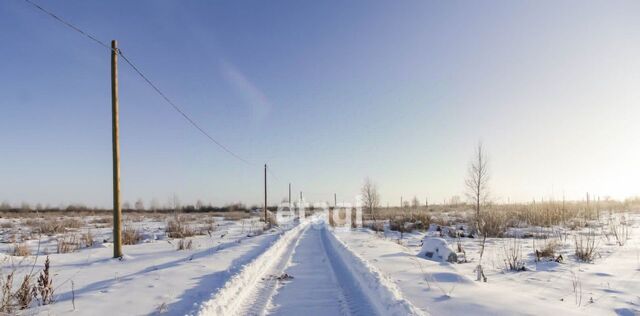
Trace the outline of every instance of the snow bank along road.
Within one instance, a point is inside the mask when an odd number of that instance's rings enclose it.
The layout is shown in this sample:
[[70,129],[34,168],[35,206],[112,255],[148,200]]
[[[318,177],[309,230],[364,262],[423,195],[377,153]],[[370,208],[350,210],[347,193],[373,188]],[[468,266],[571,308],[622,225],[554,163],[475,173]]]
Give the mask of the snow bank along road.
[[399,315],[420,315],[424,314],[401,296],[394,284],[384,279],[380,273],[346,248],[324,224],[313,224],[306,222],[286,233],[267,251],[248,265],[209,300],[201,305],[198,315]]

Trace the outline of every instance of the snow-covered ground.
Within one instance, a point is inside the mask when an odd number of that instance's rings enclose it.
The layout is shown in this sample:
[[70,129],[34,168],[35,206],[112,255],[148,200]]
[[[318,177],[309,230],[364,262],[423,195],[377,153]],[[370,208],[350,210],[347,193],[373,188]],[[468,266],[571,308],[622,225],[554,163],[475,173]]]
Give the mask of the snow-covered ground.
[[[399,287],[403,296],[420,309],[435,315],[539,315],[543,312],[558,315],[640,315],[640,216],[634,215],[629,219],[630,237],[623,247],[601,235],[597,235],[598,254],[593,263],[583,263],[575,259],[573,254],[574,240],[570,232],[562,244],[559,252],[565,258],[563,263],[549,262],[536,262],[533,253],[533,244],[544,241],[529,239],[514,240],[510,238],[488,240],[483,263],[488,282],[476,282],[475,270],[479,256],[480,240],[464,238],[460,240],[470,262],[455,264],[431,261],[416,256],[420,249],[420,242],[427,234],[405,234],[404,239],[398,242],[398,234],[394,232],[378,233],[365,229],[337,233],[338,237],[354,252],[376,267]],[[527,271],[513,272],[505,268],[505,251],[515,242],[520,245]],[[455,240],[448,239],[454,245]]]
[[[0,230],[3,278],[12,271],[16,272],[15,281],[22,278],[18,275],[41,269],[46,253],[50,255],[56,303],[45,306],[34,306],[26,314],[62,315],[72,313],[78,315],[376,315],[537,315],[544,313],[568,315],[640,315],[640,215],[626,215],[630,239],[621,247],[614,238],[605,234],[604,226],[579,230],[525,227],[511,230],[509,235],[532,236],[548,236],[547,240],[528,238],[489,238],[482,262],[488,283],[475,281],[480,248],[480,239],[464,238],[458,239],[469,263],[436,262],[418,256],[423,238],[440,235],[435,231],[406,233],[401,240],[399,233],[387,230],[377,233],[367,229],[332,229],[317,216],[263,232],[257,218],[237,220],[198,215],[190,225],[207,227],[207,234],[187,238],[193,242],[192,249],[177,250],[179,238],[168,238],[165,230],[167,218],[142,218],[126,222],[142,234],[140,244],[124,246],[125,257],[121,260],[112,259],[112,245],[109,239],[111,228],[90,217],[84,218],[84,222],[93,224],[24,242],[32,255],[23,257],[9,255],[19,240],[34,237],[25,220],[0,218],[0,223],[12,222]],[[574,257],[574,236],[595,231],[597,254],[593,263],[581,262]],[[90,228],[96,243],[69,253],[56,253],[56,240],[71,234],[81,234]],[[534,250],[551,240],[558,243],[557,255],[562,255],[562,262],[535,261]],[[505,268],[506,252],[518,245],[525,271],[515,272]],[[454,250],[458,240],[444,236]]]
[[[169,315],[182,315],[196,311],[198,303],[207,299],[250,262],[266,250],[283,234],[282,230],[273,229],[259,235],[257,219],[236,221],[229,221],[215,217],[216,229],[209,235],[191,237],[193,245],[191,250],[177,250],[178,239],[167,238],[162,232],[164,222],[145,220],[135,223],[145,238],[140,244],[124,246],[124,260],[112,259],[113,251],[111,242],[99,239],[108,235],[111,228],[92,229],[99,240],[93,247],[81,249],[75,252],[59,254],[55,253],[54,237],[42,237],[40,248],[50,253],[55,299],[54,304],[34,308],[31,312],[43,314],[63,315],[69,313],[81,315],[147,315],[164,312]],[[30,272],[36,258],[35,270],[39,270],[44,263],[45,256],[16,257],[3,254],[2,271],[4,275],[14,271],[19,275]],[[34,254],[38,246],[37,239],[28,242]],[[2,244],[3,252],[10,252],[12,244]],[[15,281],[23,278],[15,276]]]

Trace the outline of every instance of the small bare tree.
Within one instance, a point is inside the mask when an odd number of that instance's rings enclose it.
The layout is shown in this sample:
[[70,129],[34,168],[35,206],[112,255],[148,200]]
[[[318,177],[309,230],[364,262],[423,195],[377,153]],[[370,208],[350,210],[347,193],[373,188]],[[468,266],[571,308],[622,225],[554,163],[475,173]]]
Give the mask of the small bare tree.
[[467,195],[473,204],[474,205],[476,225],[480,228],[481,209],[481,207],[489,200],[489,190],[488,183],[489,179],[488,162],[481,143],[479,143],[473,159],[470,164],[467,178],[465,182],[467,189]]
[[482,147],[482,143],[479,143],[474,156],[470,164],[466,181],[465,182],[467,189],[467,195],[473,204],[475,213],[475,223],[478,234],[482,236],[482,242],[479,262],[476,268],[478,282],[482,279],[486,282],[486,278],[484,275],[481,262],[485,247],[487,235],[483,225],[481,209],[488,201],[489,197],[489,190],[488,183],[489,179],[488,162]]
[[361,189],[362,201],[366,210],[371,215],[373,220],[375,221],[375,210],[379,205],[380,201],[380,197],[376,185],[368,178],[366,178],[364,183]]
[[417,209],[420,205],[420,202],[416,196],[414,196],[411,202],[411,206],[413,209]]
[[144,204],[143,200],[139,198],[135,203],[135,209],[138,211],[144,211],[145,207],[144,209]]

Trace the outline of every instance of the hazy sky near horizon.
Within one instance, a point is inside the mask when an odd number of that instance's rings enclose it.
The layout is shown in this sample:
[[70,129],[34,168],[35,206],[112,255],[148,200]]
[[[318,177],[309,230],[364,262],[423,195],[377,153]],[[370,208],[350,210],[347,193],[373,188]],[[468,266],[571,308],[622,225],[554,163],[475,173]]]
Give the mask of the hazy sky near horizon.
[[[121,48],[155,83],[213,136],[254,165],[246,165],[216,147],[178,115],[124,63],[120,63],[120,101],[122,192],[125,201],[158,199],[163,204],[175,193],[184,204],[198,199],[218,205],[236,201],[258,205],[262,199],[262,164],[268,162],[274,173],[270,180],[271,203],[284,199],[289,181],[311,201],[332,200],[334,191],[340,201],[352,201],[366,176],[379,186],[383,203],[398,204],[401,197],[440,202],[455,195],[464,196],[464,178],[476,144],[482,140],[490,159],[492,196],[499,200],[528,201],[534,198],[583,198],[585,194],[622,198],[640,193],[640,1],[128,1],[66,1],[34,0],[104,41],[117,39]],[[58,204],[79,203],[108,207],[111,202],[111,133],[109,52],[20,0],[7,0],[0,2],[0,113],[0,201]]]

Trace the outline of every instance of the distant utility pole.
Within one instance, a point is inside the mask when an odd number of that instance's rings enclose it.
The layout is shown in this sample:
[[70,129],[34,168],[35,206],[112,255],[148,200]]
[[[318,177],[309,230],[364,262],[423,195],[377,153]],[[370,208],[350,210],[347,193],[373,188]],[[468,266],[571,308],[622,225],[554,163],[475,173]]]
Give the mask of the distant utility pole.
[[403,198],[401,195],[400,200],[400,208],[403,208]]
[[337,207],[337,196],[335,192],[334,195],[334,208]]
[[265,164],[264,167],[264,218],[265,224],[268,223],[267,214],[267,164]]
[[112,101],[112,143],[113,165],[113,242],[114,258],[122,257],[121,230],[121,216],[120,193],[120,165],[119,136],[118,91],[117,68],[117,58],[118,54],[117,41],[112,39],[111,46],[111,79]]
[[289,183],[288,199],[289,207],[291,207],[291,183]]

